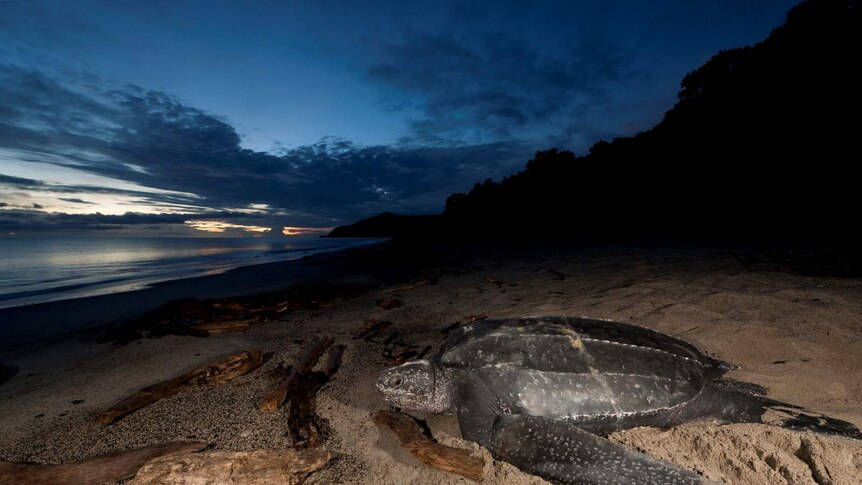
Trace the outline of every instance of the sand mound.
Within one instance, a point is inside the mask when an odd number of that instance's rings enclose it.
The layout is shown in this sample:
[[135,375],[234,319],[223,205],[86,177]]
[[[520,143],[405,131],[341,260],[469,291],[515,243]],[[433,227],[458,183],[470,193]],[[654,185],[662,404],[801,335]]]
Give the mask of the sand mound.
[[862,442],[797,432],[769,426],[748,424],[719,425],[689,425],[666,430],[642,428],[615,433],[609,439],[653,456],[702,473],[707,478],[730,484],[773,485],[782,484],[862,484]]

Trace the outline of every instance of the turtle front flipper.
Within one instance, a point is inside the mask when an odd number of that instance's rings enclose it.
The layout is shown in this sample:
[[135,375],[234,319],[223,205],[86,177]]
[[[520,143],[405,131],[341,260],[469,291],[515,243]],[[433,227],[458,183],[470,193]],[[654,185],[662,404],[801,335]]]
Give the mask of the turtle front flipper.
[[474,375],[466,373],[462,373],[457,376],[461,383],[458,389],[458,401],[457,416],[462,436],[466,439],[487,447],[492,435],[492,430],[499,415],[504,412],[498,400],[486,385]]
[[560,484],[595,485],[603,484],[678,485],[690,485],[707,483],[702,476],[695,473],[631,450],[588,432],[567,421],[527,415],[499,415],[492,428],[490,440],[486,445],[497,459],[511,463],[524,471]]

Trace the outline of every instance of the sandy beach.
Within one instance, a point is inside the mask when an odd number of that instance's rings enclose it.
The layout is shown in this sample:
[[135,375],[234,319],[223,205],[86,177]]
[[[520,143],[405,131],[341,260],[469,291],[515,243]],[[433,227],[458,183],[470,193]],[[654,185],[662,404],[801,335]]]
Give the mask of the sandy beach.
[[[303,262],[305,270],[285,264],[231,272],[216,280],[167,283],[147,295],[137,292],[19,310],[4,317],[35,322],[107,308],[107,301],[130,314],[167,301],[173,295],[209,297],[268,290],[305,279],[368,284],[367,293],[330,302],[321,308],[290,311],[275,321],[253,325],[247,332],[206,337],[170,336],[137,340],[125,345],[95,344],[89,334],[5,351],[1,362],[17,366],[18,374],[0,386],[0,461],[60,463],[114,451],[177,440],[203,441],[222,451],[290,447],[284,412],[264,415],[257,406],[274,385],[267,374],[278,365],[295,363],[302,349],[315,337],[330,337],[347,346],[341,368],[319,394],[317,410],[326,423],[322,447],[336,456],[325,468],[311,475],[305,483],[404,484],[460,484],[469,480],[421,464],[399,445],[393,434],[374,425],[372,414],[386,407],[373,383],[386,366],[384,338],[395,330],[400,341],[436,351],[444,328],[474,315],[501,318],[548,315],[579,315],[635,323],[686,339],[709,354],[740,366],[729,377],[763,385],[771,397],[862,425],[862,280],[794,274],[781,260],[764,253],[722,250],[620,249],[587,250],[562,247],[541,250],[462,248],[455,252],[424,250],[424,257],[393,256],[391,250],[368,248]],[[695,423],[669,430],[636,429],[611,435],[610,439],[702,474],[708,479],[731,484],[862,484],[862,442],[789,431],[765,425]],[[93,422],[98,413],[141,388],[169,378],[224,355],[255,348],[274,354],[261,368],[220,386],[195,386],[143,408],[104,428]],[[495,460],[477,445],[461,440],[456,420],[450,416],[416,416],[426,421],[434,437],[442,443],[469,449],[486,460],[483,484],[536,484],[545,482]],[[366,341],[352,336],[373,318],[394,322],[380,337]],[[404,301],[403,306],[386,310],[377,304],[388,297]],[[417,277],[433,283],[409,288]],[[109,320],[108,312],[92,322]]]

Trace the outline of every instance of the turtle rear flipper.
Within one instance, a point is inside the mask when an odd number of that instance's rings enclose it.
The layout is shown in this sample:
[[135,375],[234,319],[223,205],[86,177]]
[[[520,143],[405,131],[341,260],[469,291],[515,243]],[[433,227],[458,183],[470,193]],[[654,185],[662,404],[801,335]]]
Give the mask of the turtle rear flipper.
[[823,415],[813,414],[792,410],[786,413],[790,415],[779,422],[780,426],[789,429],[801,431],[811,431],[816,433],[836,436],[858,440],[862,440],[862,433],[856,426],[849,422]]
[[499,415],[495,421],[490,441],[487,446],[496,458],[511,463],[526,472],[540,476],[556,483],[577,485],[636,484],[694,485],[708,483],[698,474],[655,459],[613,443],[603,438],[588,432],[567,421],[526,415]]
[[747,392],[738,387],[730,387],[714,383],[705,387],[702,393],[690,403],[680,408],[680,416],[670,415],[668,424],[671,425],[699,418],[711,418],[730,423],[762,423],[799,431],[806,431],[858,440],[862,440],[862,432],[853,423],[806,410],[802,407]]
[[816,433],[858,440],[862,440],[862,431],[850,422],[807,410],[801,407],[774,400],[761,396],[748,396],[747,398],[755,401],[762,408],[761,422],[797,431],[810,431]]

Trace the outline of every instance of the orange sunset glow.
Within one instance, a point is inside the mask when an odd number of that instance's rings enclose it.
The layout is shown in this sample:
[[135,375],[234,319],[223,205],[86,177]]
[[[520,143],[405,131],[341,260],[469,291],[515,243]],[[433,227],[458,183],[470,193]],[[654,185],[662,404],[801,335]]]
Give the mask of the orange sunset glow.
[[270,232],[272,228],[259,226],[234,224],[222,221],[206,220],[189,220],[185,222],[185,224],[192,227],[197,230],[212,233],[224,233],[228,230],[237,230],[245,232],[254,233],[259,235]]
[[309,227],[291,227],[287,226],[282,228],[282,234],[286,236],[298,236],[314,234],[323,234],[327,233],[333,229],[331,228]]

